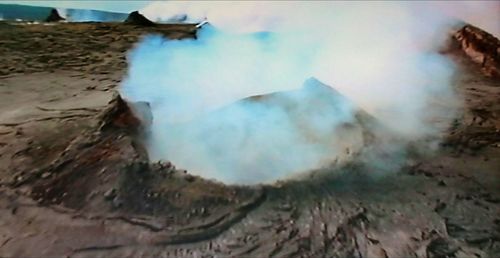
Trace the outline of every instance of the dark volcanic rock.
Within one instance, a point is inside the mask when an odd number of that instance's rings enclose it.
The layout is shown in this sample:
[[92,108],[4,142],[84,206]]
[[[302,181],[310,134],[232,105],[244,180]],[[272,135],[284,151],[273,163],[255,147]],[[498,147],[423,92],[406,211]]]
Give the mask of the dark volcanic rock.
[[61,17],[56,9],[52,9],[50,13],[46,19],[44,20],[47,22],[58,22],[64,20],[66,20],[62,17]]
[[137,11],[132,11],[124,22],[126,24],[136,25],[143,26],[155,26],[155,23],[151,21],[145,17]]

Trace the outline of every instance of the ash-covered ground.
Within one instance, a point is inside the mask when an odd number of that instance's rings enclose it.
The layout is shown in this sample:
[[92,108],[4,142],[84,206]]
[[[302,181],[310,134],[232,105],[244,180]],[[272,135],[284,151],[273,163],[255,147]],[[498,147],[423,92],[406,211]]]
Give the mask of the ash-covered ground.
[[416,154],[408,159],[400,172],[374,176],[374,169],[365,163],[355,161],[310,173],[299,180],[283,181],[271,185],[229,186],[194,176],[170,163],[150,163],[142,139],[147,120],[136,116],[115,91],[127,70],[126,53],[145,34],[158,33],[174,39],[195,37],[195,25],[160,25],[148,27],[114,23],[85,23],[35,24],[0,22],[0,29],[0,182],[0,257],[268,257],[497,257],[500,253],[500,82],[498,75],[498,40],[469,25],[452,35],[450,47],[441,54],[451,57],[458,68],[453,85],[463,100],[463,108],[448,130],[438,152],[432,155]]

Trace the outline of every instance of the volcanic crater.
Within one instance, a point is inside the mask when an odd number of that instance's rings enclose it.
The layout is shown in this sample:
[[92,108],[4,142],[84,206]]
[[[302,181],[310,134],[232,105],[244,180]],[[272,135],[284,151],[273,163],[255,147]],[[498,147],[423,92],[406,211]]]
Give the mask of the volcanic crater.
[[[417,151],[407,159],[398,173],[382,174],[363,159],[351,158],[344,162],[325,165],[294,180],[283,180],[267,185],[228,185],[199,177],[167,161],[151,162],[144,141],[151,118],[147,103],[127,103],[115,92],[126,72],[126,51],[145,34],[158,33],[172,39],[195,37],[196,25],[158,25],[145,27],[113,23],[62,23],[49,26],[16,22],[0,22],[0,50],[5,61],[0,64],[0,111],[0,217],[0,257],[68,256],[72,257],[203,256],[254,256],[421,257],[493,257],[500,252],[499,228],[500,116],[500,82],[497,78],[499,40],[469,24],[452,35],[450,47],[442,51],[460,67],[454,86],[464,99],[464,108],[449,129],[437,152],[429,156]],[[343,140],[354,132],[361,141],[345,147],[345,155],[360,156],[373,152],[384,129],[366,112],[359,110],[351,122],[342,124]],[[242,99],[234,105],[264,103],[270,99],[283,99],[280,108],[295,107],[288,97],[289,91]],[[312,85],[297,91],[328,91],[338,98],[334,90],[313,80]],[[318,101],[313,93],[312,102]]]

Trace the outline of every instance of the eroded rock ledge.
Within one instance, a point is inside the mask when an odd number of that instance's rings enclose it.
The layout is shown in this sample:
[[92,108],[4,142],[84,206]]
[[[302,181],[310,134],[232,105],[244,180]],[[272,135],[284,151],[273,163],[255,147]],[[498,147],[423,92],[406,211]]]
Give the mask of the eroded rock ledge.
[[472,61],[481,65],[482,70],[487,76],[496,77],[500,77],[500,40],[496,38],[492,35],[474,26],[468,24],[455,32],[454,37],[459,43],[460,47],[467,56],[469,56]]

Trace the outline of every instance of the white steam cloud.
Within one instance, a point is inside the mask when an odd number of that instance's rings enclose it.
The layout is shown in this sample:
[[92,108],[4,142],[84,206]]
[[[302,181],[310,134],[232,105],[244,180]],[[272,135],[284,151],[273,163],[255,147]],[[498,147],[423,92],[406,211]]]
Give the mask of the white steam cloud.
[[[167,40],[157,36],[148,36],[129,55],[130,69],[121,89],[122,96],[132,101],[146,101],[151,104],[153,122],[148,140],[150,158],[154,160],[169,160],[193,173],[225,182],[245,184],[270,182],[329,164],[361,149],[364,141],[362,123],[358,118],[359,107],[372,115],[394,134],[408,142],[439,136],[454,114],[449,109],[434,104],[454,100],[454,92],[449,84],[454,70],[449,60],[435,52],[444,39],[445,30],[452,20],[431,3],[391,2],[185,2],[174,1],[153,3],[142,12],[154,20],[171,20],[175,17],[186,16],[188,21],[208,20],[212,26],[205,26],[199,31],[197,39]],[[236,101],[251,96],[291,90],[271,98]],[[337,89],[345,98],[321,83]],[[320,81],[310,80],[304,83],[311,76]]]

